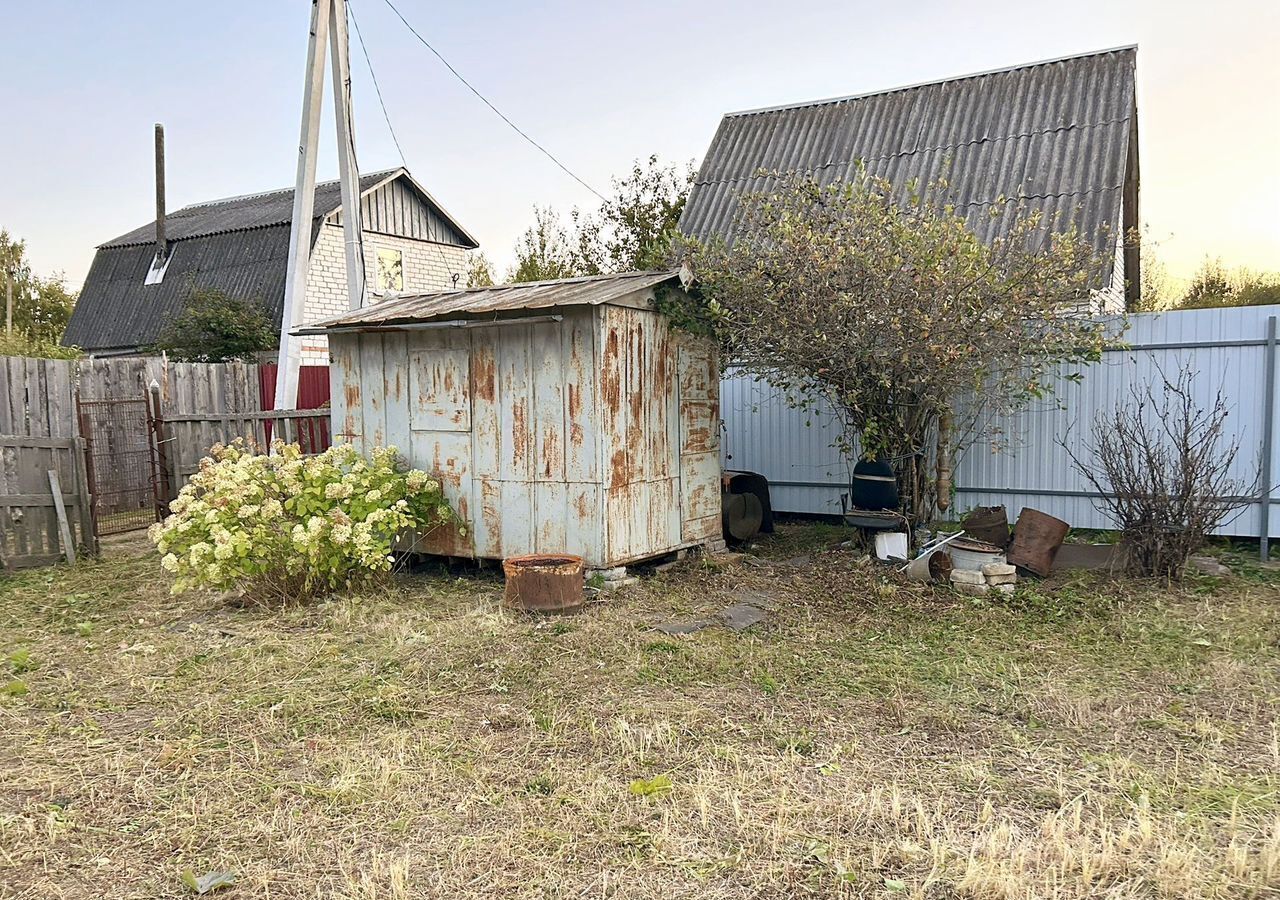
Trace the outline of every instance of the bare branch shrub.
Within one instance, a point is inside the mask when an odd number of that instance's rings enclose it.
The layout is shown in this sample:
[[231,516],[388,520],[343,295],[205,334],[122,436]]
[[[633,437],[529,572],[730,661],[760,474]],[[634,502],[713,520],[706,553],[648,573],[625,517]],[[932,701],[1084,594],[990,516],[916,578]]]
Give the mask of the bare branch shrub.
[[1127,401],[1096,417],[1084,460],[1063,443],[1076,466],[1100,497],[1096,502],[1122,532],[1121,548],[1125,573],[1135,576],[1179,579],[1189,557],[1205,543],[1207,536],[1249,504],[1246,482],[1230,474],[1240,448],[1239,437],[1229,437],[1225,429],[1229,408],[1220,390],[1208,410],[1198,405],[1193,394],[1195,371],[1184,365],[1172,379],[1162,371],[1145,382],[1132,386]]

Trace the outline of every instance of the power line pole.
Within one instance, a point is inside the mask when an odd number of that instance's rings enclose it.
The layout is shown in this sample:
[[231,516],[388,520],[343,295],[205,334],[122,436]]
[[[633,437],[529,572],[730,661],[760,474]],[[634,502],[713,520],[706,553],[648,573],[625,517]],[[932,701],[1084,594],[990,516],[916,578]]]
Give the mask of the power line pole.
[[13,299],[13,280],[11,267],[6,265],[5,271],[6,281],[6,337],[12,337]]
[[300,353],[299,339],[291,333],[303,322],[314,210],[315,179],[327,44],[333,53],[333,78],[349,300],[350,308],[357,309],[364,305],[364,267],[359,200],[359,175],[356,167],[350,98],[350,83],[345,0],[313,0],[297,171],[281,327],[275,400],[274,408],[283,410],[296,408]]

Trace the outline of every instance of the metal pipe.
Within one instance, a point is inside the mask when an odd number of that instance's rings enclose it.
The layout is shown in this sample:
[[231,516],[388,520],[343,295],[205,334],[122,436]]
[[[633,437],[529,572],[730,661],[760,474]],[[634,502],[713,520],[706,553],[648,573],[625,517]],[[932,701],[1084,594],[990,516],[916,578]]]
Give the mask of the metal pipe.
[[493,320],[455,320],[435,322],[413,322],[384,325],[376,324],[305,328],[292,331],[292,335],[299,336],[322,335],[345,333],[378,333],[459,328],[463,329],[532,324],[562,321],[563,315],[551,315]]
[[164,126],[156,122],[154,134],[155,158],[155,196],[156,212],[155,227],[156,263],[162,263],[167,254],[166,219],[165,151]]
[[1262,452],[1261,466],[1260,521],[1260,558],[1265,562],[1269,557],[1269,534],[1272,480],[1273,433],[1275,398],[1275,368],[1277,344],[1277,317],[1273,315],[1268,317],[1267,323]]

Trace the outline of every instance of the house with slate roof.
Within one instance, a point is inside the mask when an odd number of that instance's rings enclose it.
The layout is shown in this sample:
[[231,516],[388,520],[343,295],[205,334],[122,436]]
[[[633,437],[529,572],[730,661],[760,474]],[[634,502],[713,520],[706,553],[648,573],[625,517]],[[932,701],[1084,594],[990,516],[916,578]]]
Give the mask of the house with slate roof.
[[[188,205],[164,216],[167,251],[163,268],[156,268],[156,223],[142,226],[99,246],[62,342],[98,356],[141,355],[157,340],[166,322],[179,313],[192,285],[262,302],[279,328],[283,302],[294,190],[290,188]],[[400,294],[443,290],[465,285],[467,252],[479,244],[403,167],[361,176],[360,201],[368,292],[372,303]],[[316,184],[304,324],[348,312],[345,257],[339,182]],[[329,361],[325,337],[309,337],[303,344],[303,363],[324,365]]]
[[1005,197],[1022,210],[1039,210],[1048,232],[1076,228],[1093,241],[1101,264],[1093,276],[1092,311],[1118,312],[1135,304],[1141,283],[1138,245],[1129,239],[1139,222],[1138,126],[1135,83],[1136,45],[864,94],[725,114],[699,169],[680,222],[683,232],[704,240],[716,236],[731,242],[739,196],[768,191],[787,172],[809,173],[823,184],[854,178],[860,167],[903,188],[913,178],[922,186],[945,176],[950,200],[979,236],[992,240],[1013,221],[1011,216],[990,217],[990,206]]

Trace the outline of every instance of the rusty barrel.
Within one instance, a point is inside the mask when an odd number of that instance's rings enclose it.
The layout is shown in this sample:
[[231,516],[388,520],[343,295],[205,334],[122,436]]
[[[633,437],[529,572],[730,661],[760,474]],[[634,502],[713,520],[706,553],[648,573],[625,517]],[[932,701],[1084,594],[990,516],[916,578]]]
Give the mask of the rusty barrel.
[[1047,576],[1052,569],[1056,555],[1070,528],[1067,522],[1025,506],[1020,512],[1007,558],[1009,563],[1041,577]]
[[507,558],[502,562],[506,579],[503,605],[510,609],[547,613],[576,612],[585,603],[584,586],[584,562],[581,557],[568,554],[532,554]]
[[1003,505],[991,507],[977,507],[962,519],[961,526],[966,534],[976,540],[991,544],[1001,549],[1005,549],[1009,546],[1010,535],[1006,509]]

